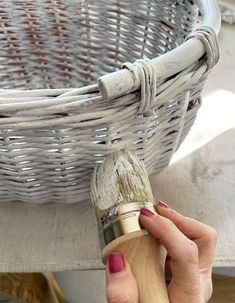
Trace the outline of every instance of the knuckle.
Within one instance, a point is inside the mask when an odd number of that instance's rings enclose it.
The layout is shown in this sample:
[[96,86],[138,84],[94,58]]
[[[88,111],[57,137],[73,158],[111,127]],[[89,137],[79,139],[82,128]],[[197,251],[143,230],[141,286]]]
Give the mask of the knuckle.
[[215,229],[209,226],[206,226],[205,236],[202,239],[203,242],[205,246],[209,248],[209,247],[211,248],[216,246],[217,240],[217,233]]
[[200,222],[195,219],[191,217],[186,216],[185,219],[185,221],[189,224],[190,224],[196,225]]
[[175,225],[171,220],[164,218],[166,228],[168,229],[172,229],[171,230],[175,228]]
[[208,226],[208,236],[211,241],[211,242],[215,244],[217,241],[217,231],[213,228]]
[[198,255],[199,254],[198,250],[198,246],[193,241],[189,240],[188,240],[186,245],[185,247],[186,261],[188,261],[190,263],[194,263],[194,264],[199,262]]

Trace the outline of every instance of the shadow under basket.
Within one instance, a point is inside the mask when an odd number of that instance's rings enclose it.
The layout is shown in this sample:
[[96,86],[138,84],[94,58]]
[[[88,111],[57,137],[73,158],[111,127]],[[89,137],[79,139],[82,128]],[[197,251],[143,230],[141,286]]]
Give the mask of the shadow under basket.
[[126,148],[135,151],[144,162],[149,174],[159,172],[167,166],[174,152],[185,137],[192,125],[200,104],[200,95],[210,71],[219,59],[217,36],[220,26],[220,14],[216,3],[212,0],[144,0],[138,1],[130,0],[110,1],[100,0],[44,0],[38,1],[2,0],[0,7],[0,201],[19,201],[37,203],[75,203],[89,198],[90,180],[95,166],[99,165],[110,152]]

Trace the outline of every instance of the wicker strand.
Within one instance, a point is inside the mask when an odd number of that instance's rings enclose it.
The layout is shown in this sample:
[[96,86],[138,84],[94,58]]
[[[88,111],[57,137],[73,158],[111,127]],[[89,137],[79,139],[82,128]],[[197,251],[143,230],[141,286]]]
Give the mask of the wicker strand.
[[[198,99],[204,86],[210,69],[218,59],[218,50],[215,46],[216,41],[215,33],[204,27],[188,36],[200,23],[219,30],[219,13],[213,0],[108,0],[37,0],[33,1],[19,0],[0,0],[0,198],[0,202],[18,201],[36,203],[78,203],[90,198],[90,180],[95,166],[100,165],[106,156],[113,152],[127,147],[136,153],[144,163],[149,174],[157,173],[166,167],[178,145],[182,142],[193,123],[197,111],[200,105]],[[184,44],[186,36],[195,38]],[[124,70],[119,70],[123,62],[129,62],[123,65]]]
[[208,67],[207,71],[211,70],[217,63],[219,61],[220,53],[220,52],[217,35],[213,29],[207,26],[202,26],[193,32],[189,34],[185,40],[188,40],[192,38],[196,38],[201,40],[205,46],[206,51],[207,55],[207,67]]
[[155,70],[149,59],[140,59],[132,63],[127,62],[122,65],[122,68],[126,68],[132,72],[134,76],[134,86],[138,83],[140,82],[141,91],[141,95],[140,102],[138,110],[138,114],[144,114],[145,116],[149,116],[153,114],[152,109],[154,103],[154,99],[156,95],[157,77]]

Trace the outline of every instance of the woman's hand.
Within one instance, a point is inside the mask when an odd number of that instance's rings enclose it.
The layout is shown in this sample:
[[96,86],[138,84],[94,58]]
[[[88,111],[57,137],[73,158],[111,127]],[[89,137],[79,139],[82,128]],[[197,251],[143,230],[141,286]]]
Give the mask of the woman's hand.
[[[166,282],[168,285],[168,293],[171,303],[203,303],[208,302],[212,294],[212,281],[211,277],[212,269],[212,263],[215,251],[216,243],[216,233],[214,229],[191,218],[185,217],[167,206],[164,202],[159,202],[156,208],[159,214],[154,213],[147,209],[141,209],[141,213],[140,220],[143,225],[154,237],[158,239],[166,249],[168,254],[166,261]],[[137,285],[128,262],[117,251],[109,256],[106,273],[107,289],[107,299],[109,303],[138,303],[138,294]]]

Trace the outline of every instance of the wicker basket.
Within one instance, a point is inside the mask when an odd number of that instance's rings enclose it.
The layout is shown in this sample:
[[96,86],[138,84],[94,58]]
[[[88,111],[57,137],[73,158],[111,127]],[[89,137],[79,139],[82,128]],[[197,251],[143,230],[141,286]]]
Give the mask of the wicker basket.
[[89,182],[95,165],[101,163],[106,155],[114,151],[127,147],[135,151],[144,160],[149,173],[159,172],[168,165],[172,155],[191,127],[200,104],[199,97],[209,72],[218,60],[219,54],[216,35],[220,26],[220,17],[218,7],[213,0],[108,0],[1,0],[0,7],[0,137],[0,201],[21,201],[37,203],[57,202],[62,203],[73,203],[89,198]]

